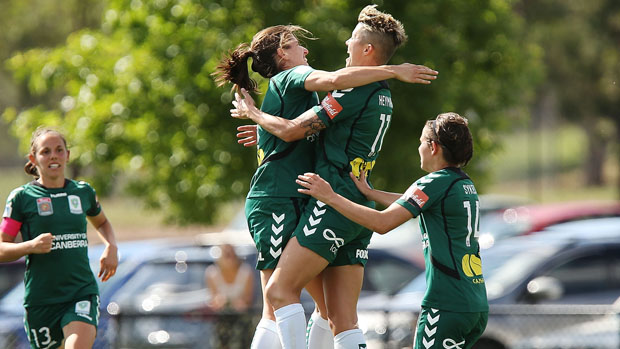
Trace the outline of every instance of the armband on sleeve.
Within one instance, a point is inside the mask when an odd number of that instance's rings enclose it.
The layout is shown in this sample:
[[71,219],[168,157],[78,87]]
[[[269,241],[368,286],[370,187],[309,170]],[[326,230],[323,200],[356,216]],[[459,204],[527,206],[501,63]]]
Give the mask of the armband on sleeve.
[[22,223],[13,219],[6,217],[5,216],[0,224],[0,231],[4,233],[13,237],[17,235],[20,230]]

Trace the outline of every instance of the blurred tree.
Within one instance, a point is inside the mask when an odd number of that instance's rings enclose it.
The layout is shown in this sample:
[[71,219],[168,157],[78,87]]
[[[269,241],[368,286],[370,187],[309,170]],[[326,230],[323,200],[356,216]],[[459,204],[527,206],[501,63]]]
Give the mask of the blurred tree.
[[[102,10],[105,2],[98,0],[24,0],[20,1],[0,0],[0,55],[0,61],[6,60],[13,52],[38,47],[56,46],[64,41],[69,33],[81,28],[99,26]],[[24,106],[39,103],[36,99],[21,97],[28,97],[27,91],[20,90],[21,86],[16,84],[10,77],[10,72],[0,66],[0,111],[9,105],[17,105]],[[12,137],[8,137],[7,125],[3,123],[0,126],[0,147],[4,150],[0,155],[0,166],[20,164],[24,157],[18,157],[16,140]]]
[[[560,112],[566,119],[582,126],[588,136],[588,157],[584,164],[587,185],[600,185],[604,182],[603,167],[610,144],[620,160],[620,49],[620,3],[616,0],[598,0],[585,2],[577,0],[523,0],[519,7],[530,25],[531,38],[545,48],[544,57],[547,74],[545,81],[537,95],[542,99],[556,99],[555,103]],[[618,192],[620,195],[620,175],[618,181]]]
[[[109,190],[122,179],[131,193],[144,199],[149,206],[163,209],[171,219],[179,223],[211,221],[221,203],[245,195],[255,164],[254,153],[235,144],[235,127],[242,122],[229,118],[231,96],[228,89],[217,89],[210,76],[222,54],[240,43],[249,41],[254,33],[265,26],[294,22],[311,30],[320,40],[307,42],[311,65],[325,70],[343,67],[346,54],[345,42],[356,23],[357,14],[367,1],[327,0],[286,1],[215,0],[110,0],[100,30],[80,30],[70,35],[65,45],[55,49],[35,49],[14,55],[8,63],[16,78],[24,82],[34,96],[58,96],[26,110],[8,109],[3,114],[26,148],[27,136],[39,124],[62,125],[72,145],[72,163],[78,173],[88,177],[103,191]],[[456,111],[469,117],[476,142],[476,157],[469,170],[482,187],[487,166],[484,159],[497,144],[494,131],[513,126],[524,114],[529,89],[539,77],[539,47],[524,41],[524,23],[512,10],[512,2],[504,0],[477,0],[465,4],[458,0],[414,1],[380,4],[380,10],[392,13],[403,22],[410,38],[409,43],[394,56],[392,63],[408,61],[427,65],[440,71],[440,78],[430,86],[416,86],[393,82],[392,87],[396,116],[373,180],[376,186],[401,191],[420,173],[416,147],[424,121],[446,111]],[[257,76],[264,90],[267,81]]]

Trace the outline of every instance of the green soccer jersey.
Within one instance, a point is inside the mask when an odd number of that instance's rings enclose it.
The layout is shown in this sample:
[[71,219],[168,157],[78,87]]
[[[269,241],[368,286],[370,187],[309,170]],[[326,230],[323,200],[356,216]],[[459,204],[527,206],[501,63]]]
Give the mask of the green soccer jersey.
[[488,311],[488,305],[484,279],[482,271],[477,235],[479,223],[479,202],[476,189],[470,178],[459,168],[447,168],[429,174],[417,180],[397,202],[412,213],[414,217],[419,216],[425,259],[427,290],[421,305],[447,311],[460,312],[481,312]]
[[[294,182],[298,175],[312,170],[314,166],[314,148],[312,144],[314,137],[288,143],[269,133],[259,126],[258,131],[258,144],[257,151],[258,167],[252,179],[247,198],[270,197],[307,197],[296,190],[300,187]],[[319,103],[317,92],[307,91],[304,87],[305,79],[314,69],[308,66],[298,66],[279,73],[270,79],[269,87],[260,110],[269,114],[289,119],[293,119]]]
[[96,280],[90,268],[87,250],[87,227],[86,216],[95,216],[101,212],[94,189],[86,182],[67,179],[63,188],[46,188],[36,181],[24,185],[12,191],[7,200],[4,216],[22,223],[20,230],[24,241],[32,240],[40,234],[49,232],[54,236],[51,252],[43,254],[31,254],[26,256],[25,289],[24,306],[37,306],[71,301],[75,298],[99,293]]
[[[391,122],[393,106],[390,91],[386,82],[376,82],[364,86],[331,92],[322,100],[321,105],[314,107],[314,110],[327,127],[321,133],[318,146],[316,172],[333,185],[335,191],[344,196],[359,203],[367,201],[357,189],[347,173],[352,172],[358,177],[361,171],[366,171],[368,178],[377,158],[387,131]],[[338,176],[333,176],[334,168],[338,170]]]

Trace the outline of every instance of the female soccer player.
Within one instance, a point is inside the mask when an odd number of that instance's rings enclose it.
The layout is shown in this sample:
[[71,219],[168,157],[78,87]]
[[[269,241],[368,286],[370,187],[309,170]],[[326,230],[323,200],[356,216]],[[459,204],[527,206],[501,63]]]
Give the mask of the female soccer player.
[[[268,27],[256,34],[250,44],[242,44],[221,63],[215,74],[220,85],[226,82],[233,82],[237,87],[256,91],[256,83],[248,77],[247,60],[252,59],[252,70],[269,79],[270,83],[261,108],[264,112],[291,120],[319,102],[316,92],[354,87],[393,77],[403,81],[429,84],[435,77],[436,72],[426,67],[406,63],[397,66],[351,67],[332,72],[316,70],[309,66],[306,57],[308,50],[300,44],[297,37],[307,37],[310,33],[300,27],[291,25]],[[297,192],[296,177],[299,173],[310,171],[314,168],[314,144],[316,131],[309,124],[309,131],[297,140],[279,138],[258,127],[258,167],[251,181],[251,188],[246,200],[245,207],[248,225],[259,253],[257,268],[261,273],[261,284],[264,291],[282,252],[299,221],[306,202],[306,196]],[[316,279],[305,286],[315,300],[318,311],[311,318],[308,341],[310,348],[330,348],[333,340],[327,323],[321,279]],[[279,342],[272,304],[263,296],[263,316],[257,327],[251,348],[279,348]],[[247,132],[248,128],[241,127],[241,131]],[[318,340],[314,342],[315,330]]]
[[[30,152],[25,169],[26,173],[34,176],[35,180],[12,191],[7,200],[0,229],[2,240],[0,244],[0,262],[12,261],[26,255],[25,289],[25,326],[32,348],[60,348],[63,344],[66,349],[91,348],[95,340],[99,314],[99,300],[97,283],[89,264],[86,219],[95,227],[106,246],[100,260],[100,270],[97,276],[106,281],[115,274],[118,263],[117,248],[113,228],[100,207],[94,190],[88,183],[65,178],[65,170],[69,156],[65,138],[55,130],[40,128],[33,133]],[[20,231],[23,242],[15,243],[16,236]]]
[[476,189],[472,181],[462,169],[469,161],[473,154],[472,139],[467,120],[456,113],[444,113],[427,122],[420,138],[419,152],[421,161],[421,168],[430,173],[412,184],[404,194],[389,193],[370,188],[363,175],[358,179],[351,174],[353,180],[360,191],[366,197],[387,207],[383,212],[357,204],[334,192],[329,184],[317,174],[307,173],[298,177],[297,183],[304,187],[299,192],[311,195],[356,222],[382,235],[410,219],[419,216],[425,257],[427,288],[417,326],[414,348],[418,349],[434,347],[433,343],[442,347],[471,348],[484,331],[488,316],[488,305],[477,239],[479,210],[479,202]]

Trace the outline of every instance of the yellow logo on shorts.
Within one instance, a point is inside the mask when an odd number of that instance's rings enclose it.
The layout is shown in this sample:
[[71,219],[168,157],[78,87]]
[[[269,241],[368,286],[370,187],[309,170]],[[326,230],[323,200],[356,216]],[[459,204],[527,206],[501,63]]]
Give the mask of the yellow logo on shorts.
[[482,267],[480,258],[472,254],[467,254],[463,256],[462,263],[463,272],[469,277],[479,276],[482,275]]

